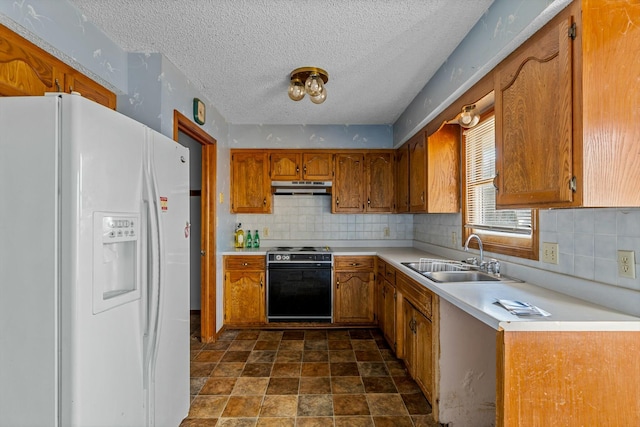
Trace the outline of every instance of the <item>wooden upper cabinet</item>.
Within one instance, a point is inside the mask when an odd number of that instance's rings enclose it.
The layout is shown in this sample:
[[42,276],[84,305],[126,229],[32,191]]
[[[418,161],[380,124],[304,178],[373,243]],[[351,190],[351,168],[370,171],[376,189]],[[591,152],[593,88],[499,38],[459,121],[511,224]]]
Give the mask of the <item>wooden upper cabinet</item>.
[[576,198],[582,196],[582,205],[587,207],[626,206],[640,207],[640,193],[636,184],[640,182],[640,122],[637,105],[640,88],[640,67],[638,63],[638,51],[640,44],[640,2],[635,1],[617,2],[604,2],[596,0],[582,0],[582,25],[577,26],[576,51],[576,61],[582,65],[574,74],[576,83],[577,99],[580,103],[580,111],[574,111],[574,120],[578,133],[574,134],[575,139],[582,139],[581,166],[582,179],[578,179]]
[[112,109],[116,109],[116,98],[112,92],[106,91],[104,87],[80,73],[76,72],[70,72],[65,75],[65,92],[70,92],[72,91],[80,93],[84,97],[106,106]]
[[408,142],[409,158],[409,212],[427,212],[427,152],[426,137],[425,132],[421,131]]
[[396,192],[396,213],[404,213],[409,212],[409,144],[406,143],[396,151],[396,176],[395,180]]
[[73,90],[84,96],[110,108],[115,109],[116,105],[116,98],[115,94],[56,58],[4,26],[0,25],[0,96],[41,96],[48,92],[64,92],[68,93]]
[[293,181],[297,180],[316,181],[331,181],[333,178],[333,153],[324,151],[315,151],[304,152],[289,150],[275,150],[270,152],[270,175],[272,180],[281,181]]
[[271,152],[269,156],[270,157],[271,179],[279,181],[292,181],[301,179],[301,170],[300,166],[302,157],[301,153],[288,151],[279,151],[277,152]]
[[329,181],[333,179],[333,154],[330,152],[304,152],[302,155],[303,161],[302,159],[303,168],[302,166],[303,179],[313,181]]
[[269,176],[269,165],[268,152],[261,150],[249,150],[237,151],[232,150],[231,155],[231,213],[270,213],[272,203],[271,184]]
[[428,163],[427,172],[427,212],[432,213],[452,213],[460,211],[460,143],[461,133],[459,125],[449,125],[445,124],[436,132],[427,138],[427,159]]
[[386,213],[393,212],[395,203],[394,184],[394,153],[390,151],[382,152],[370,152],[365,155],[366,192],[367,200],[365,207],[365,212],[378,213]]
[[332,192],[332,212],[337,213],[360,213],[364,211],[364,195],[365,181],[364,156],[363,152],[354,152],[352,153],[339,153],[335,155],[335,179]]
[[500,64],[495,73],[496,161],[496,205],[504,207],[513,207],[552,204],[572,203],[573,197],[571,183],[574,175],[573,164],[574,156],[572,128],[573,124],[572,113],[572,49],[573,41],[569,34],[572,21],[572,16],[566,16],[530,39],[526,47]]
[[635,183],[640,182],[640,122],[635,106],[640,88],[640,68],[637,64],[637,55],[640,44],[640,27],[629,23],[640,22],[640,2],[603,2],[596,0],[584,0],[573,2],[533,36],[496,68],[495,79],[497,194],[497,206],[503,207],[640,207],[640,194]]

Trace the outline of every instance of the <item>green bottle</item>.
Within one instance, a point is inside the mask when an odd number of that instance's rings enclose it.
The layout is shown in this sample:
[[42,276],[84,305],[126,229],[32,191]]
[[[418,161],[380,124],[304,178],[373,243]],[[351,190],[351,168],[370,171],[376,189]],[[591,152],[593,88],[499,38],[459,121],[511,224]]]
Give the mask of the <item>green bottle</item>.
[[253,239],[253,247],[255,248],[259,248],[260,246],[260,238],[258,232],[258,230],[255,230],[255,233]]
[[247,232],[246,240],[245,238],[246,243],[245,247],[248,248],[252,248],[252,237],[249,229]]

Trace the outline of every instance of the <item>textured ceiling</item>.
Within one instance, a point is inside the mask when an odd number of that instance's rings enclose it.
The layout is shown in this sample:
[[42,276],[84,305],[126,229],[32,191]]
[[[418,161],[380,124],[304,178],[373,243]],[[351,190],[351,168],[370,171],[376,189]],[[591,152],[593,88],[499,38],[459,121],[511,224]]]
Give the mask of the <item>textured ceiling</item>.
[[[491,4],[492,0],[165,0],[70,0],[85,16],[123,49],[130,52],[163,53],[212,102],[228,122],[236,124],[392,124],[406,108]],[[301,66],[315,66],[328,70],[327,99],[321,106],[311,103],[308,97],[296,103],[287,97],[288,73]]]

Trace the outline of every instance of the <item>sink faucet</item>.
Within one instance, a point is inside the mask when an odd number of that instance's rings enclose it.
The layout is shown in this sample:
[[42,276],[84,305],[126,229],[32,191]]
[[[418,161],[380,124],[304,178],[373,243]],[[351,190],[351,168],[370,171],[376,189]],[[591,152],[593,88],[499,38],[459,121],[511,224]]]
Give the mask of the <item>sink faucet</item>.
[[484,266],[483,249],[483,245],[481,240],[479,236],[478,235],[473,233],[474,234],[470,234],[465,242],[464,246],[464,250],[466,251],[470,250],[468,246],[471,240],[475,238],[478,242],[479,249],[480,253],[479,267],[482,269]]

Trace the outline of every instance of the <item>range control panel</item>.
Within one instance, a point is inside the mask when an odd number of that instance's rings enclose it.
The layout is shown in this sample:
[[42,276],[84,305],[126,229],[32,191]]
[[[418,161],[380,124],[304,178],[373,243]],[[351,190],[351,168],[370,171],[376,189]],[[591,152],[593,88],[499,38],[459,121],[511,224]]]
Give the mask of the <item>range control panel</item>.
[[130,241],[138,239],[139,231],[138,217],[110,216],[104,216],[102,222],[102,234],[104,243],[112,243]]

